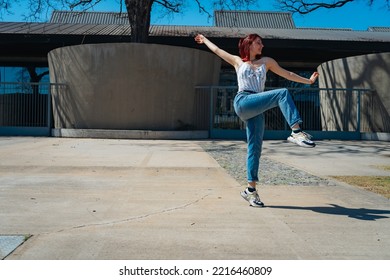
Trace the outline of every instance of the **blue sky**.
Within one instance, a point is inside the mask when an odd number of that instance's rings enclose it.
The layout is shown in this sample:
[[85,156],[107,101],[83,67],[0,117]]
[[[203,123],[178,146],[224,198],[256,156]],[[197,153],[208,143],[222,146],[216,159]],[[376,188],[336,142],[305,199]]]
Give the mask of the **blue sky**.
[[[311,27],[334,28],[351,28],[354,30],[366,30],[371,26],[385,26],[390,27],[390,11],[386,5],[385,0],[374,0],[373,7],[368,5],[369,0],[356,0],[343,7],[329,10],[321,9],[307,15],[297,15],[292,16],[297,27]],[[152,24],[166,25],[193,25],[208,26],[213,25],[213,20],[208,19],[207,15],[199,13],[195,5],[191,5],[196,0],[187,0],[183,13],[168,17],[161,18],[161,13],[156,5],[152,12]],[[262,0],[258,5],[249,7],[251,10],[274,11],[279,11],[275,7],[275,1],[269,0]],[[119,11],[118,0],[106,0],[95,9],[95,11]],[[22,15],[27,11],[20,10],[12,16],[3,14],[2,21],[23,21]],[[212,14],[213,8],[208,4],[208,9]],[[204,0],[204,3],[211,3]]]

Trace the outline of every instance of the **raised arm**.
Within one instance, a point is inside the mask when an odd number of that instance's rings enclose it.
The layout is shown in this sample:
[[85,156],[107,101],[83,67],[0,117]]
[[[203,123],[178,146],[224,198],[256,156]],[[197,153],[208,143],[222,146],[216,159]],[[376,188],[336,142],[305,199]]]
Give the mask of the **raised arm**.
[[237,70],[237,68],[242,62],[241,58],[238,56],[233,55],[225,51],[217,46],[209,40],[203,35],[199,34],[195,37],[195,41],[199,44],[205,44],[210,50],[228,63],[235,67]]
[[279,65],[274,59],[267,57],[268,58],[264,58],[267,69],[271,71],[280,76],[292,81],[305,84],[313,84],[316,80],[318,77],[318,72],[313,72],[313,73],[309,79],[302,77],[292,72],[288,71],[281,67]]

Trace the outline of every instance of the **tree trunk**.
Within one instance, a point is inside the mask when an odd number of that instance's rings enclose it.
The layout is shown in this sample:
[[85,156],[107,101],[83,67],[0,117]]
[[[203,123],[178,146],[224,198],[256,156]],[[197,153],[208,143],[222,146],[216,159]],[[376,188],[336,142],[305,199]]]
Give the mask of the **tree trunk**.
[[148,39],[149,34],[150,22],[150,17],[152,6],[154,0],[125,0],[127,12],[128,14],[131,31],[131,42],[146,43]]

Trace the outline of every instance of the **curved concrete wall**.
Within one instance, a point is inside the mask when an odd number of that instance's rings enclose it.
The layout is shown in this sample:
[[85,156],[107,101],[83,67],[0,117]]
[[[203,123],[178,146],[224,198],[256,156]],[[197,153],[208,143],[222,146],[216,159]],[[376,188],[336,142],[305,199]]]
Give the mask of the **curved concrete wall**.
[[[361,126],[363,131],[372,132],[390,132],[390,53],[378,53],[344,58],[331,61],[322,64],[317,68],[320,74],[319,85],[322,88],[363,88],[372,89],[375,91],[370,95],[363,95],[361,102]],[[356,107],[356,97],[351,97],[341,100],[331,100],[323,96],[320,103],[325,107],[332,108],[333,115],[330,119],[322,120],[324,130],[331,130],[347,126],[351,129],[357,124],[351,121],[347,124],[340,123],[341,117],[345,112],[346,105],[350,106],[352,103],[352,108]]]
[[59,48],[51,51],[48,56],[51,83],[63,83],[67,85],[66,90],[53,91],[53,104],[54,124],[55,128],[100,129],[153,130],[178,130],[188,128],[197,129],[195,122],[195,85],[214,85],[218,84],[221,61],[218,57],[208,52],[187,48],[162,45],[130,43],[115,43],[113,44],[100,44],[82,45]]

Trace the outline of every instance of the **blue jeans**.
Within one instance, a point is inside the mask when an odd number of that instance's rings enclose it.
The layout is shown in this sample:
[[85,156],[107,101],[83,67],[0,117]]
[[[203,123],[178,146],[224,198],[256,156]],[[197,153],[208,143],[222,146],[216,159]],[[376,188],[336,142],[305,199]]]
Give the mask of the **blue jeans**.
[[234,108],[236,113],[240,118],[242,120],[246,122],[247,144],[248,142],[247,155],[247,176],[248,182],[254,182],[258,181],[258,173],[263,140],[265,123],[264,116],[264,112],[275,107],[279,106],[286,120],[290,127],[302,122],[301,118],[288,90],[284,88],[257,93],[238,92],[234,100]]

